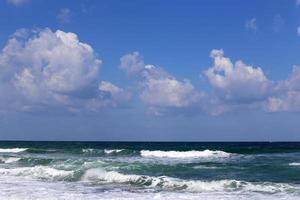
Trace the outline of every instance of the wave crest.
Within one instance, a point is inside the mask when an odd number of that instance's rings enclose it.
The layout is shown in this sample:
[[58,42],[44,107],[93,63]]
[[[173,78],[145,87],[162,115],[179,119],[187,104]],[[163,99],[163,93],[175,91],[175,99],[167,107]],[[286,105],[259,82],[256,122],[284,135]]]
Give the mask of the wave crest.
[[12,163],[18,162],[21,158],[14,157],[10,157],[8,158],[0,158],[0,162],[3,163],[7,164]]
[[300,166],[300,163],[298,162],[292,162],[294,163],[289,163],[289,166]]
[[0,153],[16,153],[23,152],[27,150],[27,148],[0,148]]
[[0,173],[1,175],[18,176],[27,177],[44,179],[51,180],[63,180],[73,175],[74,173],[73,171],[61,170],[59,170],[54,168],[43,166],[36,166],[34,167],[26,167],[16,168],[10,169],[0,168]]
[[182,190],[192,192],[203,192],[242,191],[262,192],[269,193],[274,193],[286,191],[291,191],[294,189],[291,185],[278,183],[252,183],[244,181],[232,180],[201,181],[199,180],[184,180],[165,176],[155,177],[143,175],[128,175],[124,174],[114,171],[106,171],[102,169],[96,168],[98,169],[90,169],[86,171],[81,180],[86,182],[105,183],[111,183],[128,184],[148,187],[159,188],[167,190]]
[[149,157],[168,158],[187,158],[185,159],[194,158],[200,158],[219,157],[228,157],[232,154],[222,151],[214,151],[210,150],[198,151],[193,150],[191,151],[159,151],[161,150],[154,151],[146,150],[142,150],[141,152],[141,156],[144,157]]

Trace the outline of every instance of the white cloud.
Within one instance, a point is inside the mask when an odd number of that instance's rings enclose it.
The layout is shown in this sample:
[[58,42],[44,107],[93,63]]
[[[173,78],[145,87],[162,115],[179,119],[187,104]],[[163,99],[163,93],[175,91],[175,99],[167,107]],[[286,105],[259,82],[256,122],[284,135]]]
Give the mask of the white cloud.
[[261,110],[269,112],[300,112],[300,67],[295,66],[292,72],[286,80],[272,81],[266,77],[261,68],[247,65],[240,61],[234,63],[228,58],[224,56],[224,50],[211,50],[211,56],[214,61],[213,66],[207,69],[204,73],[214,90],[216,97],[216,99],[212,97],[209,99],[214,99],[214,106],[211,113],[218,114],[232,110],[241,110],[246,109],[257,110]]
[[282,81],[279,82],[279,89],[289,91],[293,90],[298,91],[300,91],[300,67],[298,66],[294,66],[292,71],[288,78],[286,80]]
[[162,69],[157,67],[153,65],[145,65],[143,60],[137,51],[133,53],[125,55],[121,59],[121,63],[120,67],[126,71],[130,74],[134,74],[138,78],[139,82],[139,95],[141,99],[152,111],[159,112],[159,110],[169,108],[181,108],[193,106],[197,105],[200,101],[204,94],[197,91],[191,83],[187,80],[179,80]]
[[120,88],[113,84],[107,81],[101,81],[98,88],[99,90],[100,91],[107,94],[110,98],[108,99],[113,99],[115,103],[116,102],[122,102],[124,100],[128,100],[130,98],[130,94],[126,91],[124,89]]
[[256,18],[252,18],[252,19],[246,21],[245,26],[246,30],[251,31],[255,31],[259,28],[257,26],[257,22]]
[[31,0],[7,0],[7,2],[15,6],[20,6],[25,4],[29,2]]
[[279,81],[276,86],[277,94],[273,96],[272,96],[268,99],[267,108],[268,111],[273,112],[287,111],[292,112],[299,112],[300,110],[300,67],[296,66],[294,66],[293,70],[289,77],[285,80]]
[[64,8],[60,9],[60,10],[57,16],[58,21],[63,24],[69,23],[71,20],[71,10],[68,8]]
[[300,5],[300,0],[296,0],[296,5]]
[[300,35],[300,25],[297,29],[297,33],[299,37]]
[[98,92],[96,97],[87,100],[86,105],[85,105],[87,110],[93,111],[97,111],[102,108],[105,107],[113,107],[127,103],[130,98],[131,98],[131,94],[127,91],[107,81],[101,81],[98,86]]
[[223,50],[217,50],[215,49],[211,51],[211,58],[213,58],[214,62],[213,66],[206,70],[204,73],[210,83],[214,89],[218,97],[222,100],[239,104],[243,104],[252,103],[256,101],[260,101],[265,99],[272,90],[272,82],[267,79],[263,72],[261,68],[257,67],[257,68],[247,65],[240,60],[234,63],[232,63],[230,59],[224,56]]
[[144,70],[145,65],[143,60],[142,56],[140,56],[138,52],[133,52],[132,54],[128,54],[121,57],[120,62],[121,60],[120,68],[124,70],[129,74],[133,75],[139,73],[143,70]]
[[[85,107],[89,101],[103,101],[104,97],[101,86],[98,89],[99,77],[99,70],[101,62],[91,46],[85,43],[80,42],[76,34],[72,33],[68,33],[58,30],[54,32],[49,29],[31,31],[21,30],[16,32],[9,40],[0,55],[0,83],[3,85],[1,89],[7,91],[1,93],[0,98],[12,101],[16,101],[20,108],[55,106],[63,106],[69,108],[79,109]],[[8,91],[13,94],[11,98],[5,97]],[[104,103],[107,105],[107,97]],[[114,99],[110,98],[112,104]]]
[[217,98],[215,101],[215,108],[211,111],[218,114],[235,109],[242,110],[246,108],[254,110],[264,110],[270,112],[300,112],[300,67],[295,66],[291,74],[287,79],[278,81],[271,81],[265,76],[261,68],[247,65],[240,61],[234,63],[228,58],[224,56],[223,50],[212,50],[211,56],[214,60],[214,65],[205,71],[204,73],[214,90]]
[[[142,84],[142,91],[140,95],[142,100],[148,105],[152,106],[165,107],[184,107],[189,106],[199,101],[201,95],[197,92],[192,84],[187,80],[182,81],[178,80],[174,77],[169,75],[163,76],[155,76],[149,75]],[[149,70],[158,70],[154,66]],[[160,73],[159,71],[154,73]]]
[[270,97],[268,100],[267,107],[267,111],[272,112],[299,112],[300,110],[300,92],[296,91],[289,91],[278,97]]

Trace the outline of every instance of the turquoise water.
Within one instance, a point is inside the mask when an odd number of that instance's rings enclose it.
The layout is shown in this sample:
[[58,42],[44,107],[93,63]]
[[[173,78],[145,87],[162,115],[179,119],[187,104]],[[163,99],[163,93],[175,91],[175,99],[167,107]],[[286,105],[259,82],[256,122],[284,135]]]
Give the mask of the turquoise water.
[[300,143],[171,143],[101,142],[3,142],[0,145],[0,199],[218,199],[300,199]]

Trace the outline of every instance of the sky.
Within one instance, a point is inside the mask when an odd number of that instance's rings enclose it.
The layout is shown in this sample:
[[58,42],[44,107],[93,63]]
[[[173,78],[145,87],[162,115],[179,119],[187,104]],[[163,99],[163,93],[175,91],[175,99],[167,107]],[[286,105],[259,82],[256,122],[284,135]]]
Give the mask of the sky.
[[300,0],[201,0],[175,0],[171,1],[155,0],[77,0],[45,1],[33,0],[0,0],[0,140],[73,140],[96,141],[300,141]]

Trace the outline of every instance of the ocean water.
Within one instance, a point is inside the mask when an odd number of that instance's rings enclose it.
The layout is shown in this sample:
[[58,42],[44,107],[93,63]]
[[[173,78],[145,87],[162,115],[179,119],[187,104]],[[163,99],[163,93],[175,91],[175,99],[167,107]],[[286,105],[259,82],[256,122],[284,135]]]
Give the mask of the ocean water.
[[300,199],[300,143],[171,143],[99,142],[8,142],[2,141],[0,145],[0,200],[19,200],[76,200],[115,199],[123,200],[136,199],[181,199],[185,200],[194,199],[231,199]]

